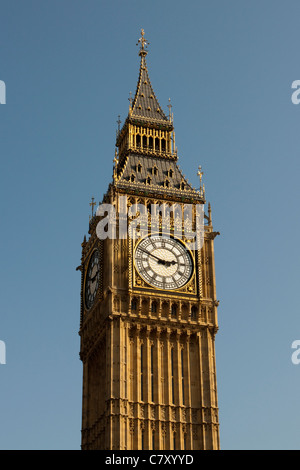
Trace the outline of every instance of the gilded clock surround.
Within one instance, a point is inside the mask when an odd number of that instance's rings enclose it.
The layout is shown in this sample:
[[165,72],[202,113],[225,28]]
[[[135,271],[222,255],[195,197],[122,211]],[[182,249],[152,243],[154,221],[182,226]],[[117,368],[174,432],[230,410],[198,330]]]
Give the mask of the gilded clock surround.
[[[82,423],[82,449],[130,450],[135,449],[163,450],[220,449],[215,350],[215,336],[218,330],[214,256],[214,240],[217,234],[213,229],[210,204],[205,212],[204,242],[202,248],[191,252],[193,260],[193,272],[189,281],[181,288],[167,291],[147,285],[137,272],[134,261],[134,252],[139,241],[129,237],[99,240],[96,230],[100,217],[93,213],[89,223],[89,237],[83,241],[81,263],[78,268],[81,272],[80,356],[83,366]],[[119,206],[120,196],[127,196],[127,209],[136,204],[178,205],[183,212],[185,203],[195,207],[206,203],[200,168],[200,189],[194,189],[178,166],[178,159],[171,107],[169,103],[169,116],[165,115],[152,88],[146,62],[147,42],[142,31],[139,54],[141,62],[136,93],[130,103],[128,115],[122,127],[118,129],[112,181],[101,202],[115,206],[116,212],[116,231],[124,223]],[[87,269],[92,253],[98,249],[100,262],[99,285],[93,306],[87,310],[84,300]],[[165,221],[163,217],[158,221],[158,234],[165,234]],[[174,235],[175,217],[170,220],[170,236]],[[190,230],[195,230],[196,217],[193,210]],[[188,248],[190,244],[184,234],[179,240]],[[148,235],[153,228],[148,214]]]

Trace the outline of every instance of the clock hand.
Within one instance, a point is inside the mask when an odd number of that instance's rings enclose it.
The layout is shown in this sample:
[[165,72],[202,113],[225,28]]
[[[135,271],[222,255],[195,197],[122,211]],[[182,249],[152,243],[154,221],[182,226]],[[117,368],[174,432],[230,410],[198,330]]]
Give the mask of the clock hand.
[[138,248],[142,251],[152,257],[156,259],[161,264],[165,264],[166,262],[166,261],[159,258],[148,251],[142,248]]

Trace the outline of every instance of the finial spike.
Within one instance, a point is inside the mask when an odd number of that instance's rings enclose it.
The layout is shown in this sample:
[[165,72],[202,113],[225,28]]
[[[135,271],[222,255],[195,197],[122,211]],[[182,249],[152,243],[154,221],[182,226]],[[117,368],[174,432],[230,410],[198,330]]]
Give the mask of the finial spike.
[[138,41],[137,46],[140,42],[140,48],[139,55],[141,56],[145,56],[147,55],[147,51],[145,47],[146,47],[150,44],[148,40],[145,39],[144,34],[144,29],[141,29],[141,37]]
[[169,121],[172,122],[173,113],[172,115],[171,111],[172,107],[171,100],[169,97],[169,102],[168,106],[169,110]]
[[92,199],[92,202],[89,204],[92,208],[92,219],[94,215],[94,207],[96,204],[96,202],[94,202],[94,197],[90,198]]
[[204,173],[203,173],[201,165],[198,168],[197,176],[198,174],[200,181],[200,194],[202,197],[205,195],[205,191],[204,184],[202,187],[202,178]]

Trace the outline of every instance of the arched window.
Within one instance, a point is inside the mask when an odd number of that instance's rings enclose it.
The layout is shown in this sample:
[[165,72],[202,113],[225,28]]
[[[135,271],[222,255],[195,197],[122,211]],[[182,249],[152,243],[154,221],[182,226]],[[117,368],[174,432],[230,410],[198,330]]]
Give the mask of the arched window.
[[138,133],[136,136],[136,146],[139,147],[141,146],[141,137]]
[[172,317],[176,317],[177,313],[177,306],[176,304],[172,304],[171,309],[171,315]]
[[132,299],[131,304],[131,309],[132,311],[136,311],[137,309],[137,303],[136,299]]
[[191,311],[191,318],[192,320],[196,320],[197,316],[197,314],[198,310],[196,306],[192,306]]

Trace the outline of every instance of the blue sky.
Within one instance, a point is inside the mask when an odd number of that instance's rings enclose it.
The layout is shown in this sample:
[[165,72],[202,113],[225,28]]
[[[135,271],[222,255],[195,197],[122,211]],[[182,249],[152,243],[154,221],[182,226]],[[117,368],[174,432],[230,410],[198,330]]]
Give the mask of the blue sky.
[[89,203],[92,196],[99,202],[111,179],[117,117],[127,118],[129,92],[136,89],[139,64],[137,42],[142,27],[150,44],[147,60],[151,81],[160,103],[166,112],[169,96],[172,102],[180,167],[194,187],[198,185],[197,168],[202,165],[207,198],[211,202],[214,228],[222,234],[215,241],[216,270],[220,328],[216,340],[217,375],[220,416],[221,448],[226,449],[299,449],[299,405],[300,365],[291,364],[292,342],[300,338],[299,301],[299,153],[300,107],[291,102],[292,82],[300,79],[299,44],[300,2],[220,0],[198,1],[91,1],[0,1],[0,79],[6,83],[6,105],[0,105],[0,132],[1,296],[0,339],[6,343],[7,363],[0,366],[0,449],[80,449],[82,368],[79,358],[79,305],[80,275],[74,270],[80,262],[82,238],[88,231]]

